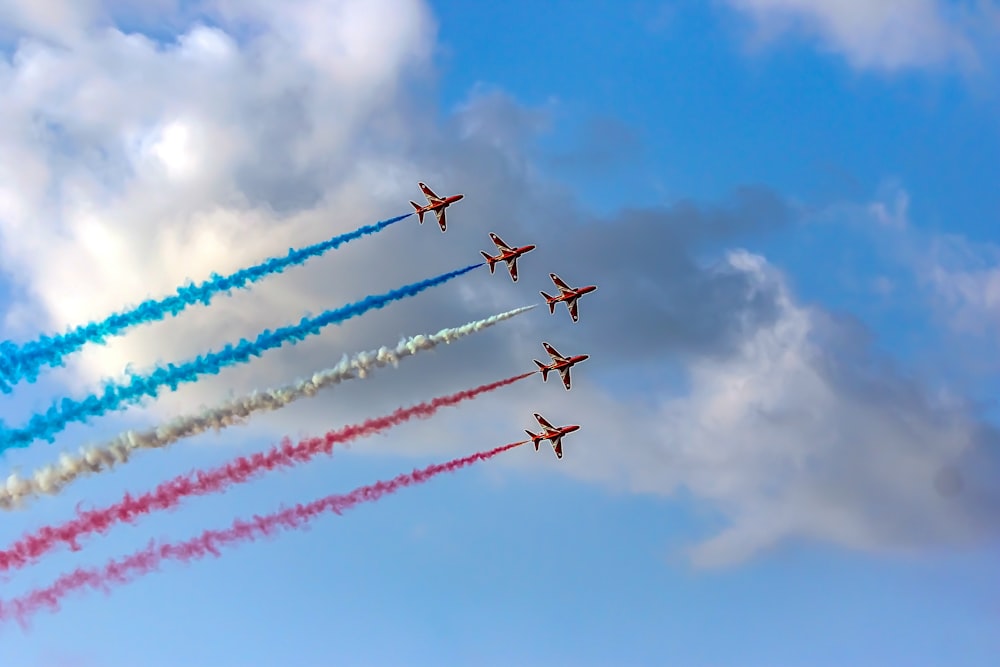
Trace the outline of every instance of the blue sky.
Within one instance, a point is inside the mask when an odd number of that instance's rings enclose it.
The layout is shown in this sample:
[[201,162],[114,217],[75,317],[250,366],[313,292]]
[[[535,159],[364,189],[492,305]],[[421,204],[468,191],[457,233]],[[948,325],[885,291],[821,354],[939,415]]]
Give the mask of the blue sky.
[[[580,423],[561,462],[527,448],[288,534],[190,565],[173,565],[109,593],[73,594],[58,612],[37,614],[29,629],[1,626],[4,660],[23,665],[383,665],[993,665],[1000,655],[996,629],[1000,473],[995,342],[1000,324],[998,53],[1000,10],[994,3],[885,0],[896,12],[834,0],[679,2],[506,3],[301,0],[284,4],[215,2],[95,7],[14,1],[0,18],[6,108],[0,112],[0,218],[4,336],[18,341],[75,324],[196,280],[405,211],[417,180],[467,197],[450,211],[449,232],[409,221],[247,290],[84,352],[4,399],[3,422],[15,426],[62,394],[79,396],[125,366],[175,361],[330,307],[467,264],[488,243],[486,231],[540,248],[522,260],[520,283],[479,272],[153,402],[64,432],[56,442],[4,454],[4,470],[26,474],[67,450],[331,365],[343,355],[534,302],[550,271],[601,290],[580,300],[581,322],[540,310],[251,423],[144,454],[112,474],[93,476],[4,519],[5,545],[29,530],[71,516],[77,503],[99,506],[183,472],[264,448],[282,434],[313,434],[423,399],[528,370],[543,341],[592,358],[575,370],[573,392],[533,379],[333,455],[87,540],[81,552],[58,552],[3,581],[4,599],[48,583],[62,572],[129,553],[153,538],[186,539],[202,530],[514,440],[539,410],[558,423]],[[963,480],[955,495],[937,487],[943,474]]]

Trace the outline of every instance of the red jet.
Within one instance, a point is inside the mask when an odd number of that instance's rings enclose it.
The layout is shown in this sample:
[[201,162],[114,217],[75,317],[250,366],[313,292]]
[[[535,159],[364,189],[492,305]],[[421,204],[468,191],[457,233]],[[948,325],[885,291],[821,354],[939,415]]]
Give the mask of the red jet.
[[531,439],[537,452],[538,451],[541,440],[549,440],[552,445],[555,455],[559,460],[563,456],[561,439],[565,435],[580,429],[580,425],[570,425],[559,427],[555,427],[546,420],[539,413],[534,413],[535,418],[544,431],[540,434],[535,434],[528,430],[525,431]]
[[511,277],[514,282],[518,281],[517,262],[518,257],[536,248],[536,245],[529,245],[513,248],[509,246],[495,234],[491,232],[489,236],[501,253],[497,256],[491,256],[485,252],[480,252],[489,264],[490,274],[494,273],[496,263],[500,261],[505,261]]
[[445,233],[447,225],[445,209],[451,204],[460,200],[465,196],[461,194],[454,195],[443,198],[438,196],[425,184],[421,182],[418,185],[428,200],[427,206],[421,206],[411,200],[410,202],[418,216],[419,223],[423,224],[423,217],[426,212],[435,212],[441,231]]
[[561,293],[556,297],[550,296],[543,291],[539,293],[545,298],[550,310],[550,313],[554,313],[555,304],[559,302],[566,302],[573,323],[579,320],[577,301],[579,297],[594,291],[598,288],[594,285],[577,288],[571,288],[561,279],[555,273],[550,273],[550,278]]
[[542,374],[543,381],[547,381],[547,373],[550,371],[558,371],[563,381],[566,390],[570,390],[571,386],[570,367],[589,358],[589,355],[578,355],[568,358],[562,355],[557,351],[546,341],[541,344],[552,359],[552,363],[546,365],[537,360],[533,360],[538,367]]

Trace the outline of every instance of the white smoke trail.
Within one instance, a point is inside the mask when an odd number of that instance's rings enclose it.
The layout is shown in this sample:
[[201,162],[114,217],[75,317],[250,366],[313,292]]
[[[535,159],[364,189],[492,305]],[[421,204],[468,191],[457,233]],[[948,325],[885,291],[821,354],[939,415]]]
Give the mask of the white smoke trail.
[[211,430],[218,430],[243,422],[254,413],[277,410],[301,398],[313,396],[322,389],[350,379],[367,377],[371,370],[389,365],[397,366],[399,360],[456,340],[533,309],[536,305],[529,305],[453,328],[446,328],[433,335],[417,335],[403,340],[394,348],[381,347],[377,350],[362,352],[350,358],[345,355],[335,367],[315,373],[312,377],[281,388],[253,393],[206,410],[200,414],[180,417],[158,427],[139,432],[128,430],[106,444],[81,449],[75,457],[64,452],[57,463],[38,469],[29,478],[21,478],[16,473],[9,476],[4,487],[0,488],[0,509],[22,508],[29,497],[56,494],[79,476],[103,472],[128,461],[134,450],[165,447],[178,441]]

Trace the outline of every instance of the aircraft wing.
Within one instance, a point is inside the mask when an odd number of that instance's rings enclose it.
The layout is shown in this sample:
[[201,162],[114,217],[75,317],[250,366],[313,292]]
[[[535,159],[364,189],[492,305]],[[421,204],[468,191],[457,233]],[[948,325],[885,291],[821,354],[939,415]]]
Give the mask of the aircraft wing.
[[553,361],[564,361],[567,359],[564,357],[547,342],[542,342],[543,346],[547,353],[549,354]]
[[518,257],[514,257],[507,260],[508,269],[512,279],[515,283],[518,279],[517,258]]
[[446,217],[446,211],[444,207],[435,211],[437,218],[438,223],[441,230],[443,233],[446,229],[447,224]]
[[568,391],[571,387],[570,367],[566,367],[559,369],[559,371],[565,387]]
[[551,424],[543,417],[539,414],[535,412],[534,416],[539,424],[544,428],[552,430],[555,430],[555,427]]
[[578,303],[576,299],[574,299],[568,302],[568,306],[571,318],[574,322],[577,322],[579,318],[578,311]]
[[438,196],[425,184],[421,182],[418,185],[423,193],[430,203],[436,203],[442,201],[442,198]]
[[562,436],[560,435],[551,440],[552,446],[557,459],[561,459],[563,457],[562,442]]
[[573,291],[562,279],[560,279],[556,274],[552,273],[549,275],[553,282],[560,291],[564,293]]
[[502,239],[495,234],[491,232],[489,235],[491,239],[499,250],[506,251],[510,251],[513,249],[505,243]]

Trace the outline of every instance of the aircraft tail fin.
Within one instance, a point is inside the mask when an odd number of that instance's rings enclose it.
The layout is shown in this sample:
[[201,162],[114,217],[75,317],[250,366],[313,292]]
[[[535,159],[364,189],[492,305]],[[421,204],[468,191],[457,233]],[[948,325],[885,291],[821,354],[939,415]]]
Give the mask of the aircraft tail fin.
[[529,430],[525,430],[526,434],[533,440],[534,447],[537,452],[539,450],[539,446],[541,435],[533,433]]
[[554,314],[555,302],[552,300],[555,298],[542,291],[540,293],[543,298],[545,298],[550,310],[550,314]]
[[490,255],[483,251],[481,251],[481,254],[487,262],[489,266],[490,273],[493,274],[495,270],[495,265],[498,260],[494,257]]
[[412,205],[418,215],[419,224],[422,224],[425,211],[424,211],[420,205],[415,202],[411,200],[409,203]]
[[538,367],[542,374],[543,381],[547,381],[547,374],[551,369],[547,366],[541,362],[537,360],[532,360]]

